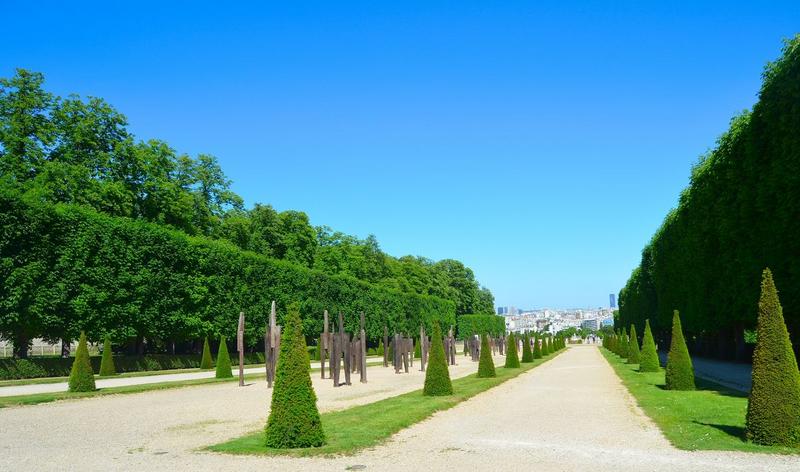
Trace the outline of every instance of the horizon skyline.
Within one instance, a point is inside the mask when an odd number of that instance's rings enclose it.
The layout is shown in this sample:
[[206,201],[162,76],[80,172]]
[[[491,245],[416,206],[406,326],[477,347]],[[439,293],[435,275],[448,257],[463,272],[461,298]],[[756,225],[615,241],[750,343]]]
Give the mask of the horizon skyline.
[[[766,7],[739,3],[714,4],[586,6],[580,10],[548,2],[524,7],[463,5],[453,8],[424,4],[401,10],[384,5],[303,7],[291,5],[257,6],[245,20],[233,10],[200,3],[189,13],[179,6],[154,4],[133,10],[113,5],[79,12],[57,3],[41,11],[39,33],[22,42],[11,38],[25,36],[25,24],[10,24],[5,30],[3,77],[12,76],[15,66],[43,72],[47,88],[62,97],[72,93],[103,98],[125,115],[138,139],[163,139],[182,154],[213,153],[248,207],[257,202],[305,212],[314,226],[326,226],[362,238],[374,233],[383,251],[393,256],[417,255],[436,260],[451,258],[462,261],[495,296],[494,306],[606,307],[609,293],[617,295],[640,260],[640,253],[688,184],[692,167],[726,129],[733,117],[756,102],[764,64],[780,56],[781,39],[793,35],[800,16],[800,5],[780,1]],[[29,16],[32,6],[21,3],[7,6],[9,16]],[[72,22],[89,22],[95,27],[74,32]]]

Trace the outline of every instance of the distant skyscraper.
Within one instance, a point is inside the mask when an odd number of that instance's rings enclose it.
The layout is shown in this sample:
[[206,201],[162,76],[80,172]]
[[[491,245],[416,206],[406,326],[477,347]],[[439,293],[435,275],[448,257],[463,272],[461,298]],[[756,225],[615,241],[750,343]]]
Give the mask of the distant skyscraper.
[[508,314],[508,307],[497,307],[497,314],[500,315],[504,315]]
[[609,294],[609,304],[612,309],[616,308],[616,295],[612,293],[613,294]]

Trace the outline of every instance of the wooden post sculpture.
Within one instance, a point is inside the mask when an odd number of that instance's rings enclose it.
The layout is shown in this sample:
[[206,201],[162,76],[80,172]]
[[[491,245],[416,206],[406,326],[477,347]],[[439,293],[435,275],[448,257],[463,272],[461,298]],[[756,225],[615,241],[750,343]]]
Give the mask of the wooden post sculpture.
[[334,388],[339,386],[341,354],[340,338],[336,329],[335,322],[333,328],[333,333],[331,336],[331,346],[330,369],[330,376],[333,381]]
[[446,353],[450,365],[456,365],[455,357],[456,355],[455,341],[454,334],[454,329],[452,325],[448,332],[448,350]]
[[266,372],[267,386],[271,389],[274,380],[275,372],[280,350],[280,341],[281,327],[276,324],[276,301],[272,301],[270,316],[265,335],[265,356]]
[[395,333],[392,343],[393,359],[393,364],[396,374],[400,374],[400,366],[401,350],[400,339],[399,334]]
[[324,310],[323,332],[320,337],[319,346],[321,379],[325,379],[325,369],[326,353],[329,360],[331,356],[330,353],[331,346],[330,344],[329,319],[327,310]]
[[402,356],[403,360],[404,372],[407,373],[409,372],[409,356],[413,357],[413,338],[403,338],[403,354]]
[[360,383],[367,383],[366,360],[366,343],[365,320],[365,316],[364,312],[360,312],[360,324],[361,328],[360,333]]
[[237,333],[237,348],[239,352],[239,386],[242,387],[244,386],[244,326],[245,320],[244,313],[240,311]]
[[351,346],[349,334],[345,332],[343,317],[341,311],[339,314],[339,333],[341,338],[340,345],[343,349],[342,356],[343,354],[344,362],[345,384],[349,386],[351,383]]
[[385,325],[384,327],[383,344],[383,365],[384,367],[388,367],[388,354],[389,350],[388,337],[388,329]]

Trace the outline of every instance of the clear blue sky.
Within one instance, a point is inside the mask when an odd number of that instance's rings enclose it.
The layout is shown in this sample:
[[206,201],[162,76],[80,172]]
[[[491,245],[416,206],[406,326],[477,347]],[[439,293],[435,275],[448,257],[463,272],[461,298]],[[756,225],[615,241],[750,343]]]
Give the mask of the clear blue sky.
[[0,31],[0,76],[10,76],[16,66],[44,72],[52,92],[102,96],[127,115],[137,137],[164,139],[181,152],[215,154],[245,200],[306,211],[313,222],[363,237],[374,232],[388,254],[460,259],[473,268],[479,280],[495,293],[497,305],[575,307],[607,305],[610,292],[618,292],[639,260],[640,251],[688,182],[690,167],[727,127],[731,117],[755,102],[764,63],[779,56],[782,39],[800,32],[800,2],[658,2],[615,2],[614,8],[597,2],[363,2],[297,2],[230,8],[219,2],[187,2],[166,7],[158,3],[3,2],[3,27]]

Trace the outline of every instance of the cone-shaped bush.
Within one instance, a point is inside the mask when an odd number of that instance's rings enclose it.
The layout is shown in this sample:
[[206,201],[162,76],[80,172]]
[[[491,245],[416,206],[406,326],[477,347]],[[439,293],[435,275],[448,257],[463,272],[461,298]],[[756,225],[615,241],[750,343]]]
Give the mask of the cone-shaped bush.
[[99,373],[100,376],[112,376],[117,374],[116,369],[113,358],[113,354],[110,339],[107,335],[104,340],[103,350],[102,355]]
[[541,359],[542,357],[542,351],[539,342],[539,338],[538,336],[534,336],[534,342],[532,354],[533,354],[534,359]]
[[442,333],[438,323],[434,323],[429,356],[424,385],[423,394],[427,396],[435,396],[452,395],[453,389],[445,356],[442,337]]
[[620,335],[619,352],[620,357],[624,359],[628,357],[628,340],[627,336],[623,329]]
[[414,354],[414,358],[418,358],[417,359],[421,358],[421,340],[418,339],[415,343]]
[[514,333],[510,332],[507,338],[506,355],[505,363],[504,368],[520,368],[520,363],[517,351],[517,345]]
[[521,361],[523,363],[528,363],[533,362],[533,354],[531,350],[530,342],[530,338],[527,333],[523,335],[523,349]]
[[639,370],[641,372],[658,372],[660,369],[660,364],[653,336],[649,324],[649,320],[645,320],[645,328],[640,355]]
[[477,377],[480,378],[496,377],[496,373],[491,351],[487,335],[483,333],[481,340],[481,347]]
[[298,303],[289,306],[282,333],[279,358],[276,370],[271,402],[271,408],[265,431],[265,443],[268,448],[296,448],[317,447],[325,444],[325,438],[318,409],[316,403],[317,399],[312,385],[308,352],[303,333]]
[[637,335],[635,328],[635,325],[631,324],[630,331],[628,353],[627,364],[638,364],[640,361],[640,352]]
[[204,341],[203,353],[201,358],[200,369],[203,370],[209,370],[213,368],[213,364],[208,338],[206,337]]
[[384,347],[382,339],[380,342],[379,340],[379,345],[377,350],[376,353],[377,355],[382,357],[384,354]]
[[745,429],[747,439],[759,444],[771,445],[800,446],[800,376],[775,285],[770,270],[765,268],[762,279],[757,326],[757,342],[753,358],[752,379],[752,388],[749,397]]
[[81,332],[79,343],[72,366],[68,384],[70,392],[86,392],[96,390],[94,375],[90,360],[85,333]]
[[216,366],[216,378],[229,378],[233,376],[232,372],[231,363],[226,343],[225,336],[221,336],[220,343],[217,355]]
[[692,362],[685,341],[682,329],[678,310],[674,310],[673,315],[673,322],[671,343],[666,366],[665,379],[666,383],[665,388],[669,390],[695,390],[695,380]]

